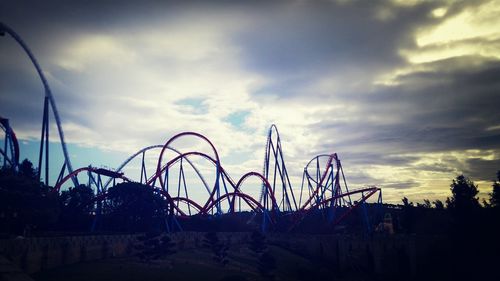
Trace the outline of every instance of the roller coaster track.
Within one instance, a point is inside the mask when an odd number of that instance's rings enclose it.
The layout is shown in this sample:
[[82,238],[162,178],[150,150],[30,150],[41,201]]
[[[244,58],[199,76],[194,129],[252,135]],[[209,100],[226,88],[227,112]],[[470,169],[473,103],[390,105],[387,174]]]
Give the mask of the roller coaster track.
[[9,120],[0,116],[0,127],[4,132],[4,144],[3,148],[4,149],[0,148],[0,153],[3,158],[3,168],[11,168],[16,169],[19,163],[20,152],[19,148],[19,144],[16,135],[14,131],[9,124]]
[[[319,155],[310,160],[304,168],[298,204],[286,167],[280,136],[277,128],[274,124],[270,126],[267,136],[262,173],[247,172],[236,183],[223,168],[217,151],[213,143],[203,135],[193,132],[183,132],[172,137],[165,144],[145,147],[129,157],[115,171],[101,168],[85,167],[73,170],[65,140],[64,133],[55,100],[46,78],[36,58],[20,36],[8,26],[0,22],[0,33],[7,33],[23,48],[34,66],[43,85],[45,93],[44,115],[40,151],[39,170],[42,165],[42,156],[45,143],[45,180],[48,185],[49,107],[52,111],[55,120],[64,157],[64,164],[53,192],[59,192],[64,184],[71,180],[74,186],[78,186],[78,175],[85,172],[88,176],[87,185],[94,185],[98,200],[104,200],[107,195],[106,190],[111,183],[115,184],[117,179],[124,181],[130,181],[121,171],[135,158],[142,154],[141,176],[139,182],[144,183],[164,196],[179,216],[190,216],[194,214],[223,214],[222,204],[227,204],[227,212],[242,211],[241,202],[245,203],[254,212],[264,213],[265,217],[272,213],[272,221],[282,215],[293,214],[296,218],[292,228],[300,223],[313,210],[341,207],[349,209],[334,220],[332,224],[337,224],[356,208],[378,192],[381,201],[381,188],[371,187],[349,190],[340,159],[336,153]],[[4,160],[3,166],[17,167],[19,160],[19,146],[16,136],[7,119],[0,118],[0,126],[5,134],[4,148],[0,149],[0,153]],[[209,196],[201,205],[188,196],[184,163],[188,164],[202,183]],[[193,137],[205,142],[210,146],[213,156],[197,151],[182,152],[172,146],[175,140],[186,137]],[[202,173],[192,161],[190,157],[201,157],[215,167],[215,178],[213,186],[209,185]],[[154,174],[148,177],[144,158],[146,151],[161,148]],[[240,189],[245,181],[253,176],[261,182],[257,200]],[[177,180],[177,195],[174,188],[169,189],[169,178]],[[166,151],[172,151],[176,153],[175,157],[167,160]],[[178,167],[179,173],[174,179],[173,167]],[[109,177],[103,185],[101,177]],[[187,208],[180,208],[181,204],[185,204]],[[239,209],[235,208],[238,199]],[[69,172],[64,176],[65,169]],[[326,159],[325,163],[319,163]]]
[[[280,209],[284,212],[292,212],[297,210],[297,205],[295,197],[286,167],[283,155],[281,141],[278,129],[273,123],[269,129],[267,138],[262,175],[272,184],[272,189],[275,194],[277,189],[280,190],[281,198],[276,198],[279,202]],[[267,189],[263,186],[260,196],[259,201],[266,205],[267,202],[265,201]],[[270,174],[271,169],[274,171]],[[276,140],[272,137],[275,136]]]
[[[121,164],[116,168],[115,172],[120,172],[135,158],[140,155],[142,155],[141,164],[141,177],[139,182],[143,183],[143,178],[147,180],[147,170],[145,164],[145,152],[157,148],[163,148],[163,145],[153,145],[144,148],[140,150],[133,154],[128,158]],[[194,170],[202,182],[208,192],[210,193],[210,189],[205,179],[197,167],[186,157],[186,160],[189,164]],[[181,153],[176,148],[167,147],[167,149],[172,151],[180,155]],[[111,178],[105,183],[104,189],[108,187],[112,180]]]
[[[46,78],[37,60],[33,54],[30,49],[24,41],[13,29],[1,22],[0,23],[0,32],[6,33],[10,35],[22,48],[28,56],[35,68],[40,78],[44,88],[46,101],[48,101],[44,108],[44,116],[46,115],[46,119],[44,118],[44,125],[42,129],[42,136],[46,130],[46,142],[47,140],[46,148],[47,160],[48,158],[48,112],[47,113],[49,103],[52,110],[57,127],[62,148],[64,156],[64,163],[63,170],[65,166],[70,174],[74,171],[73,170],[68,151],[65,140],[64,133],[62,126],[61,121],[57,107],[53,95]],[[77,177],[72,178],[74,185],[78,185]],[[48,177],[48,159],[46,162],[46,177]],[[48,178],[46,178],[46,183],[48,183]]]
[[[264,162],[263,174],[255,172],[249,172],[245,174],[236,182],[230,177],[226,170],[222,167],[218,152],[212,142],[203,135],[193,132],[186,132],[178,134],[169,139],[164,145],[156,145],[145,147],[129,157],[115,170],[98,169],[90,167],[80,168],[69,174],[60,181],[54,190],[58,192],[63,184],[73,177],[84,171],[89,173],[89,183],[94,183],[99,194],[98,200],[105,200],[107,196],[107,187],[117,179],[131,181],[123,175],[122,170],[135,158],[142,154],[142,161],[140,181],[162,195],[171,206],[174,215],[181,217],[188,217],[194,215],[209,215],[227,213],[242,212],[241,202],[245,203],[253,213],[264,213],[264,223],[269,222],[273,224],[283,216],[291,215],[293,219],[289,229],[293,231],[313,210],[324,210],[342,207],[345,211],[330,221],[332,225],[338,224],[354,210],[363,204],[371,197],[378,192],[381,199],[381,190],[377,187],[367,187],[355,189],[348,189],[340,159],[336,153],[319,155],[311,159],[305,166],[298,205],[286,169],[278,129],[272,124],[268,134]],[[198,202],[190,195],[185,176],[186,171],[185,162],[193,170],[196,176],[201,182],[208,194],[208,198],[202,202]],[[175,140],[189,137],[194,138],[209,144],[212,156],[200,151],[192,151],[184,152],[172,147]],[[214,185],[210,185],[192,160],[193,156],[205,160],[214,167],[215,174]],[[161,149],[155,171],[148,179],[145,166],[145,153],[151,149]],[[259,200],[242,191],[242,187],[247,179],[255,177],[261,182],[259,194]],[[100,184],[100,177],[104,175],[109,177],[105,184]],[[171,151],[176,154],[171,157],[167,157],[166,151]],[[97,174],[97,181],[90,175]],[[281,192],[278,198],[277,191]]]

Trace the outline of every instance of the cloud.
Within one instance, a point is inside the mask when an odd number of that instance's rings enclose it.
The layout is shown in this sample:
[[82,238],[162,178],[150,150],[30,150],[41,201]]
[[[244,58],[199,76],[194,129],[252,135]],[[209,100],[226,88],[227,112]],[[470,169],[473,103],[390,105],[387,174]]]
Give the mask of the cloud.
[[[278,125],[289,172],[295,189],[299,188],[304,165],[317,154],[337,152],[343,161],[347,179],[353,186],[378,185],[387,188],[389,200],[399,201],[402,190],[418,199],[430,196],[442,198],[449,192],[448,181],[461,171],[484,181],[498,161],[500,147],[499,114],[500,66],[498,51],[498,1],[414,1],[409,5],[391,1],[260,2],[255,4],[215,2],[174,3],[161,1],[125,2],[118,6],[112,1],[67,3],[63,1],[35,2],[16,1],[3,4],[9,9],[0,9],[0,18],[17,30],[31,47],[46,72],[59,108],[68,142],[105,151],[116,151],[126,156],[147,145],[164,143],[168,138],[181,131],[198,131],[210,138],[218,148],[227,169],[234,177],[250,170],[260,171],[268,126],[273,123]],[[0,113],[9,118],[21,139],[38,139],[43,89],[25,55],[10,38],[1,38],[0,51]],[[197,141],[181,141],[175,144],[186,149],[207,148]],[[453,31],[456,26],[464,26],[465,34]]]
[[490,182],[496,180],[496,171],[500,171],[500,159],[491,159],[473,158],[467,160],[467,164],[468,168],[465,171],[469,177],[473,178],[472,179]]
[[406,182],[388,183],[384,184],[383,187],[383,188],[392,189],[405,189],[414,188],[419,186],[419,183],[415,181],[408,181]]

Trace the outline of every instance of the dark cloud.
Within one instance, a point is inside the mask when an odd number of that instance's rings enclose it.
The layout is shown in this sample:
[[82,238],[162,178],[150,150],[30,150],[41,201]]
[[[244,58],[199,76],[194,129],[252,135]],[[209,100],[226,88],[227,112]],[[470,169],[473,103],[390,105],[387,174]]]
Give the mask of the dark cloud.
[[[500,74],[500,61],[488,61],[480,66],[454,69],[450,65],[453,60],[458,66],[472,58],[457,58],[452,60],[434,63],[432,69],[447,66],[445,72],[432,70],[413,73],[402,77],[400,85],[393,87],[381,87],[374,92],[358,96],[357,105],[360,107],[353,117],[355,121],[343,122],[322,122],[315,125],[314,129],[320,132],[324,131],[331,135],[350,136],[346,138],[332,139],[323,146],[331,146],[348,151],[357,147],[386,154],[416,153],[474,149],[500,149],[500,132],[486,129],[498,124],[500,117],[498,106],[500,102],[500,82],[493,77]],[[387,120],[385,125],[372,120]],[[349,103],[349,96],[339,97]],[[328,114],[343,114],[338,112],[332,112]],[[476,58],[476,62],[482,59]]]
[[395,51],[398,47],[413,44],[411,33],[416,26],[420,26],[427,19],[426,15],[432,6],[423,5],[410,9],[398,10],[394,19],[385,22],[376,18],[374,11],[380,6],[386,5],[379,1],[361,2],[355,2],[344,4],[325,1],[287,7],[279,6],[264,10],[262,15],[252,27],[235,35],[234,39],[244,48],[247,66],[259,72],[287,76],[297,74],[309,75],[313,76],[328,70],[360,67],[377,70],[380,66],[400,63],[402,59]]
[[345,175],[347,183],[350,184],[361,185],[365,185],[368,183],[376,183],[374,182],[381,183],[376,179],[371,176],[367,173],[362,171],[351,171],[347,170]]
[[[255,91],[255,95],[275,95],[283,99],[288,99],[310,94],[313,100],[316,93],[311,93],[318,81],[318,77],[329,75],[341,83],[344,89],[351,85],[370,84],[377,75],[407,64],[406,58],[400,55],[400,49],[416,48],[414,36],[417,29],[434,24],[441,20],[429,16],[431,11],[443,4],[438,1],[421,3],[410,7],[394,7],[387,1],[379,1],[338,3],[334,1],[318,1],[284,7],[279,5],[268,7],[262,10],[250,27],[234,35],[233,40],[243,49],[245,66],[249,69],[273,77],[272,81]],[[463,2],[455,2],[447,15],[451,16],[468,7]],[[388,10],[392,15],[386,20],[379,19],[377,12],[383,9]],[[343,90],[348,94],[353,94]]]
[[464,172],[464,174],[474,180],[491,181],[496,180],[497,171],[500,171],[500,159],[491,160],[487,160],[479,158],[466,159],[468,160],[466,162],[468,166]]
[[33,70],[31,71],[32,76],[26,79],[25,71],[18,68],[12,68],[8,70],[0,67],[0,76],[3,81],[9,81],[9,83],[0,83],[0,115],[11,120],[11,126],[16,130],[33,130],[41,125],[43,110],[44,91],[41,83]]
[[427,165],[429,164],[423,165],[418,165],[414,166],[415,171],[416,170],[423,171],[435,172],[446,173],[455,173],[456,171],[456,169],[452,168],[450,168],[454,166],[453,163],[447,162],[440,164]]
[[[498,125],[500,114],[498,107],[500,103],[500,83],[496,77],[500,77],[500,62],[476,57],[462,57],[429,64],[429,70],[416,72],[400,77],[398,86],[382,86],[372,92],[356,93],[356,104],[359,108],[353,113],[346,113],[349,121],[322,121],[311,128],[312,131],[322,134],[325,140],[317,149],[325,151],[333,148],[344,158],[346,167],[369,167],[369,165],[385,165],[392,168],[405,167],[414,171],[416,175],[420,171],[427,171],[439,173],[464,173],[476,180],[490,180],[494,178],[496,170],[500,169],[499,159],[492,160],[474,159],[467,160],[445,155],[436,160],[440,164],[414,165],[420,157],[415,156],[407,157],[399,155],[412,154],[444,153],[454,151],[478,150],[495,151],[497,155],[500,148],[500,131],[487,129]],[[417,187],[416,182],[394,183],[380,178],[375,181],[387,188],[402,188]],[[331,97],[348,104],[352,102],[352,97],[347,95]],[[332,111],[325,115],[333,116],[342,112]]]
[[378,165],[401,166],[405,166],[409,165],[419,159],[419,157],[411,156],[406,156],[390,154],[383,154],[375,152],[366,151],[360,152],[352,152],[347,150],[345,151],[339,152],[339,159],[348,161],[349,164],[354,166],[361,165]]

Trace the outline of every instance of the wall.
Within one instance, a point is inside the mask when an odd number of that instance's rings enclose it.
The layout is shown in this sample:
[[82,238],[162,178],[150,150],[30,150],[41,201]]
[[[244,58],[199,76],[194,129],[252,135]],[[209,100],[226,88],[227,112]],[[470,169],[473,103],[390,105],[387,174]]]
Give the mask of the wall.
[[0,240],[0,253],[16,264],[25,272],[32,273],[42,270],[69,264],[91,260],[104,259],[102,258],[125,256],[130,250],[131,242],[135,240],[136,235],[100,235],[98,236],[79,236],[57,237],[47,237],[18,239],[20,238]]
[[[339,271],[360,270],[371,272],[381,276],[417,276],[418,270],[426,266],[426,255],[432,252],[432,247],[437,243],[443,243],[439,237],[417,237],[413,235],[400,235],[364,237],[345,235],[309,235],[269,233],[267,237],[268,243],[284,248],[314,260],[328,265]],[[132,251],[132,245],[136,239],[137,235],[101,235],[97,236],[78,236],[0,240],[0,253],[18,265],[26,272],[31,273],[68,264],[85,261],[130,255]],[[170,235],[179,250],[200,247],[205,233],[195,232],[183,232]],[[246,243],[250,238],[250,233],[236,232],[238,233],[218,233],[219,239],[230,244],[239,244]]]

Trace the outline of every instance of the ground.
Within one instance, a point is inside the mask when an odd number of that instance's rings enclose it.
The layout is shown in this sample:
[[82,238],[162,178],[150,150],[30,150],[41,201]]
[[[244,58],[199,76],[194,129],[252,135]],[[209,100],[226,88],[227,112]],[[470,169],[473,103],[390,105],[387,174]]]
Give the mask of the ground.
[[[257,255],[249,250],[246,245],[232,245],[228,252],[228,258],[229,262],[226,266],[222,266],[212,259],[212,254],[209,249],[198,249],[182,250],[164,259],[148,263],[143,262],[134,257],[109,259],[71,265],[55,269],[39,272],[31,276],[38,281],[54,281],[65,280],[86,281],[117,280],[124,281],[189,280],[198,280],[209,281],[223,280],[227,281],[234,280],[268,280],[259,275]],[[276,268],[274,272],[275,280],[324,280],[325,276],[333,277],[333,272],[326,267],[279,247],[269,246],[269,252],[276,260]]]

